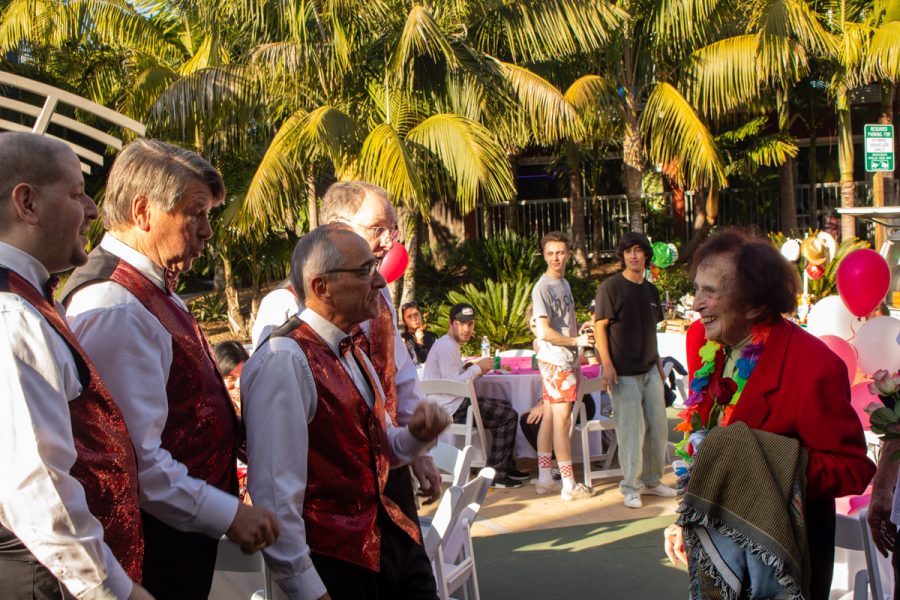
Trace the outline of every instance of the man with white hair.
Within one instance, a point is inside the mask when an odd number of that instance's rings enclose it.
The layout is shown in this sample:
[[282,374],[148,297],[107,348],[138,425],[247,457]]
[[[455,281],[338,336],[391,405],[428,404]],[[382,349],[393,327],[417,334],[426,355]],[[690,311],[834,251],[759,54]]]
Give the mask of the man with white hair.
[[225,534],[249,553],[271,544],[278,535],[278,524],[270,511],[241,504],[237,497],[236,454],[240,440],[237,417],[207,342],[190,312],[173,290],[178,274],[188,271],[212,234],[208,212],[224,200],[224,185],[220,174],[198,154],[156,140],[136,139],[119,153],[110,171],[102,214],[108,232],[83,265],[74,271],[63,292],[69,322],[88,354],[93,358],[125,416],[137,454],[145,541],[144,584],[159,598],[207,598],[211,585],[219,539]]

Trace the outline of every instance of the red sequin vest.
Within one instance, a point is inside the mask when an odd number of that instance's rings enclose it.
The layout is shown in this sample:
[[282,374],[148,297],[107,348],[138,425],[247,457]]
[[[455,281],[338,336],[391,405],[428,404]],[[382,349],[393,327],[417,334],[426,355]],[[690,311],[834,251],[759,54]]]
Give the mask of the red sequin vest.
[[0,290],[19,295],[32,305],[68,345],[77,366],[82,387],[82,394],[68,403],[77,458],[69,473],[79,481],[84,489],[89,510],[100,522],[104,530],[104,541],[132,580],[140,583],[144,548],[139,505],[138,480],[135,452],[123,417],[89,358],[56,308],[26,280],[13,271],[0,267]]
[[313,552],[355,564],[376,572],[380,570],[380,551],[381,535],[377,520],[380,509],[417,543],[421,542],[417,526],[383,493],[390,468],[384,406],[380,397],[376,397],[374,410],[370,410],[351,378],[327,344],[304,322],[294,319],[296,327],[286,332],[284,327],[278,334],[294,339],[306,356],[317,387],[317,406],[315,416],[309,424],[308,477],[303,512],[307,541]]
[[121,285],[137,298],[148,311],[152,313],[171,336],[173,356],[166,387],[168,417],[161,436],[161,446],[169,452],[175,460],[185,465],[191,477],[203,480],[219,489],[236,495],[238,490],[235,464],[239,439],[239,429],[236,414],[207,342],[193,316],[175,303],[166,292],[126,261],[98,247],[91,252],[87,264],[75,270],[63,290],[63,303],[75,291],[94,281],[111,280]]

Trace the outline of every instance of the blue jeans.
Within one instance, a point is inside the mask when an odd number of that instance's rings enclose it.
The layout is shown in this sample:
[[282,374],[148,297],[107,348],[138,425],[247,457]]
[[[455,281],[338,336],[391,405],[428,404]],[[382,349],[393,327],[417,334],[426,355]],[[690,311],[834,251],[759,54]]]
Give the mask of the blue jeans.
[[618,375],[618,384],[610,386],[610,395],[618,440],[618,455],[624,478],[619,485],[622,494],[637,493],[644,487],[650,488],[659,484],[664,470],[668,433],[662,380],[656,367],[643,374],[631,376]]

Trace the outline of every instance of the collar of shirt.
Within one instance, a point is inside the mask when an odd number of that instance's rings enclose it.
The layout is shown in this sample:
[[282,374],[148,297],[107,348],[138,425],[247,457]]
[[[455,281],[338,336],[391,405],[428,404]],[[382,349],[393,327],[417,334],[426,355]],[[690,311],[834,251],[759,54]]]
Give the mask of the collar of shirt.
[[326,343],[335,355],[339,357],[341,356],[339,349],[340,342],[349,335],[338,328],[313,310],[305,307],[299,315],[300,319],[308,324]]
[[100,247],[126,261],[147,277],[162,289],[166,290],[165,277],[165,270],[154,263],[146,256],[115,237],[110,233],[106,233],[100,242]]
[[45,266],[31,255],[11,245],[0,242],[0,264],[5,266],[14,271],[35,287],[38,291],[42,291],[46,282],[50,279],[50,275]]

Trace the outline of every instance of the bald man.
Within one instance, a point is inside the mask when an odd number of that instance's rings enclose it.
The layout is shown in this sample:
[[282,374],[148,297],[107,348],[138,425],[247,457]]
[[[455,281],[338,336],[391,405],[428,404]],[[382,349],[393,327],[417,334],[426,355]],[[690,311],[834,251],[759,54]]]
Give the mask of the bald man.
[[136,462],[124,420],[97,373],[66,324],[49,288],[51,275],[85,263],[88,227],[97,216],[97,208],[85,191],[79,160],[64,143],[28,133],[1,133],[0,138],[0,365],[0,464],[4,465],[0,485],[0,597],[7,599],[94,599],[151,598],[145,590],[131,581],[140,579],[143,548],[138,501]]

